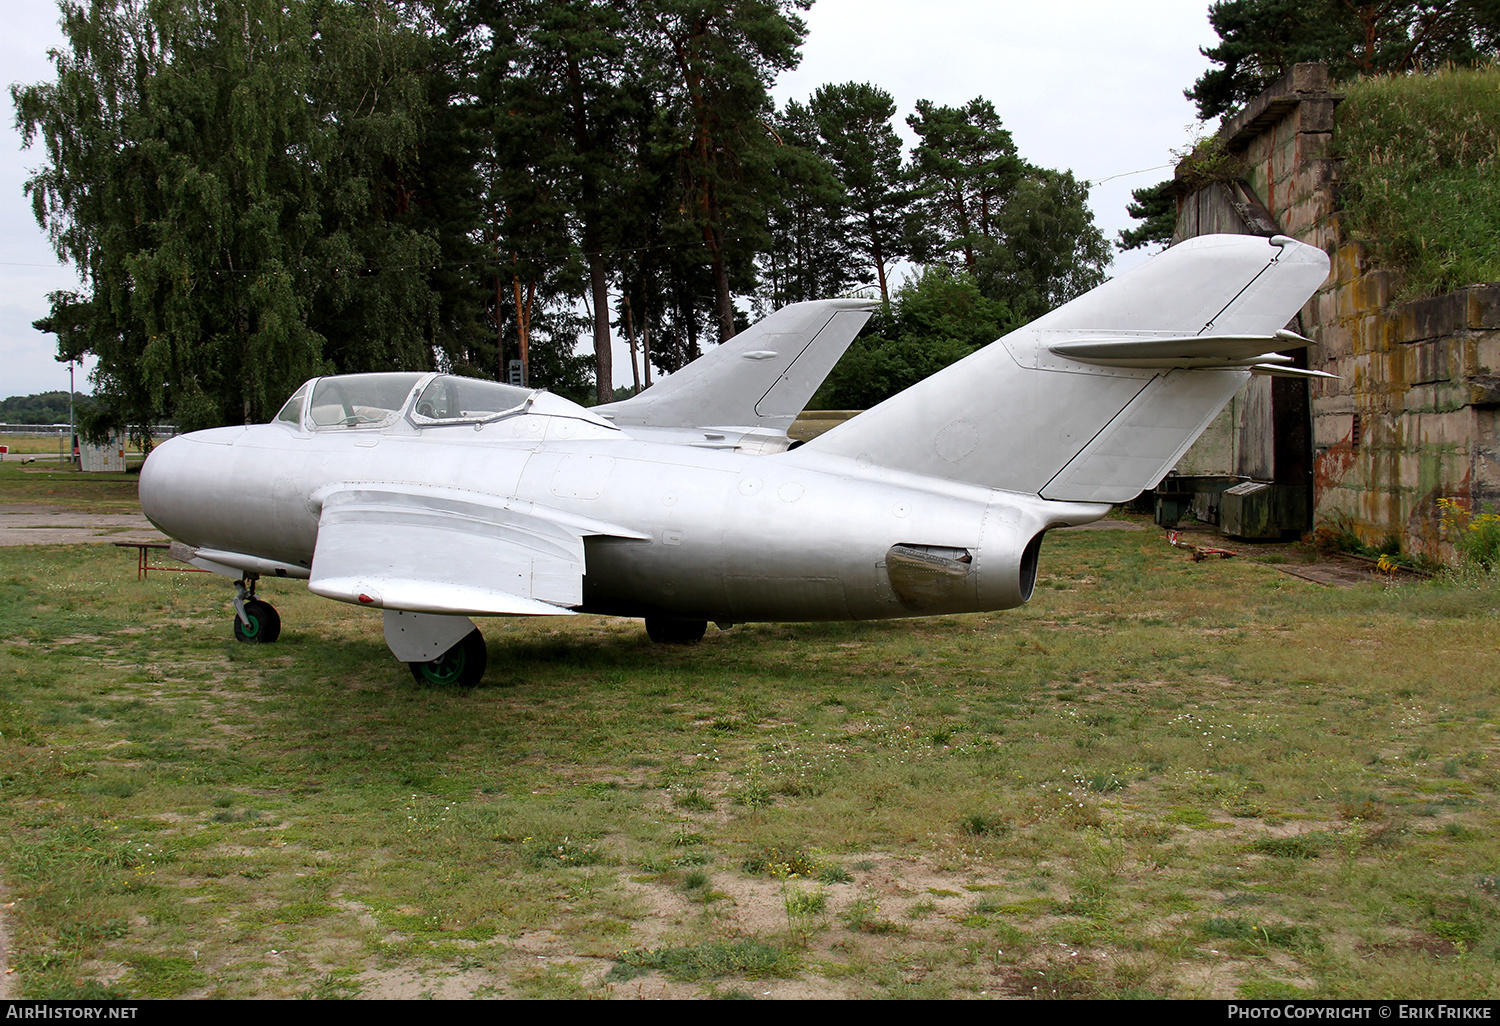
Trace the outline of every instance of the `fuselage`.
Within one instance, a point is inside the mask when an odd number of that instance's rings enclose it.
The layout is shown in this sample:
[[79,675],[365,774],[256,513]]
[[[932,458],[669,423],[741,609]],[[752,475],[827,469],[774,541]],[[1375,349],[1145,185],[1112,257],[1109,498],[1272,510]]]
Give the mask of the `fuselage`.
[[414,427],[408,417],[377,428],[353,425],[310,429],[305,422],[216,429],[182,436],[158,447],[143,469],[140,488],[143,511],[163,532],[195,548],[244,557],[237,565],[247,569],[275,562],[300,577],[312,572],[323,496],[340,486],[433,487],[456,490],[480,503],[525,503],[623,527],[645,538],[587,536],[582,611],[631,616],[663,615],[725,622],[860,619],[1008,608],[1028,599],[1041,534],[1049,527],[1097,520],[1108,505],[1054,502],[794,451],[764,455],[639,440],[593,417],[523,413],[482,423]]

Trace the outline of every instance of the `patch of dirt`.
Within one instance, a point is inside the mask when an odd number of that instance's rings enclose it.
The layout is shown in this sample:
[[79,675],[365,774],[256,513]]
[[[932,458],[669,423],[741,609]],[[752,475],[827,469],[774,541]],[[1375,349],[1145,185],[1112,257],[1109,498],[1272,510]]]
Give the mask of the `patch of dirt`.
[[1385,955],[1424,954],[1437,957],[1450,957],[1460,954],[1460,949],[1452,942],[1432,935],[1418,934],[1402,940],[1363,946],[1362,950]]
[[1191,558],[1189,546],[1229,550],[1235,554],[1231,558],[1241,558],[1264,564],[1290,576],[1331,587],[1349,587],[1393,580],[1417,579],[1419,575],[1401,569],[1390,575],[1377,570],[1374,562],[1350,555],[1320,552],[1301,542],[1262,542],[1231,539],[1219,534],[1212,526],[1201,524],[1185,524],[1176,529],[1185,560]]

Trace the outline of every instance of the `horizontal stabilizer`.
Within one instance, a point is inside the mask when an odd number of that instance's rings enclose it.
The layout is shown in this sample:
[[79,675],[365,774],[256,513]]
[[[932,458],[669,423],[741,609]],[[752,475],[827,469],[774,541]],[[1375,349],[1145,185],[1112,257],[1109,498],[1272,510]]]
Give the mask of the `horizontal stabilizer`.
[[497,504],[441,496],[426,490],[351,488],[324,496],[309,588],[316,594],[357,604],[427,613],[483,615],[565,615],[582,602],[584,564],[583,533],[595,533],[549,519],[535,507],[523,512]]
[[1334,374],[1318,370],[1266,364],[1256,364],[1250,368],[1255,375],[1265,376],[1307,379],[1339,380],[1339,376]]
[[878,304],[866,300],[839,299],[797,303],[782,308],[630,399],[594,407],[590,410],[621,426],[677,428],[726,427],[759,427],[785,431],[817,390]]
[[1121,502],[1155,485],[1257,368],[1291,362],[1276,351],[1309,344],[1286,327],[1328,276],[1329,260],[1321,250],[1286,237],[1215,235],[1189,239],[813,439],[788,455],[792,462],[840,458],[873,474],[888,469],[1069,502]]
[[1078,361],[1104,366],[1158,368],[1249,366],[1260,363],[1278,363],[1288,358],[1276,356],[1278,350],[1301,348],[1311,345],[1313,341],[1288,330],[1279,330],[1273,334],[1255,335],[1230,335],[1095,337],[1075,338],[1052,343],[1047,348],[1052,352]]

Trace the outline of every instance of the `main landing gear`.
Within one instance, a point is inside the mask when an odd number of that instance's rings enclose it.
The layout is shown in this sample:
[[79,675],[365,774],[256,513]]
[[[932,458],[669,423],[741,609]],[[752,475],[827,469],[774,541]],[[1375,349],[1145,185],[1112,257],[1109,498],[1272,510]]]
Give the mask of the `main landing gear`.
[[237,593],[234,600],[235,616],[233,622],[233,633],[237,641],[249,643],[269,643],[278,640],[280,629],[280,618],[273,606],[255,598],[255,585],[258,575],[247,574],[244,579],[236,582]]
[[436,659],[426,662],[409,662],[408,666],[418,684],[428,685],[473,687],[479,684],[487,665],[487,654],[484,639],[479,629],[475,628],[449,649]]
[[707,622],[703,620],[686,620],[655,616],[646,616],[645,625],[649,639],[658,644],[668,644],[685,645],[698,643],[706,633]]
[[[386,610],[385,637],[394,655],[408,665],[416,681],[421,685],[474,687],[480,683],[487,665],[486,645],[482,634],[466,617],[415,613]],[[269,643],[277,640],[281,627],[279,615],[271,605],[256,598],[255,585],[259,575],[247,572],[235,585],[233,636],[239,641],[249,643]],[[697,637],[703,635],[703,625],[699,624]]]

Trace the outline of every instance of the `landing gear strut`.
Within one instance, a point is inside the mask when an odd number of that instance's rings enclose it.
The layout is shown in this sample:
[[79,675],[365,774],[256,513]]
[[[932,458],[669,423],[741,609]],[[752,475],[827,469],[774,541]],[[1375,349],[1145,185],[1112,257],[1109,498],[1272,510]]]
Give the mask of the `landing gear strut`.
[[233,602],[236,614],[233,623],[233,632],[236,640],[248,643],[269,643],[278,640],[280,629],[280,619],[275,609],[269,604],[255,598],[255,585],[258,575],[246,574],[245,578],[236,582],[236,596]]
[[481,632],[476,628],[436,659],[426,662],[412,662],[408,664],[418,684],[429,685],[474,687],[480,682],[487,664],[486,646]]
[[703,620],[688,620],[649,616],[645,620],[646,631],[652,641],[659,644],[695,644],[701,640],[706,631],[707,623]]

